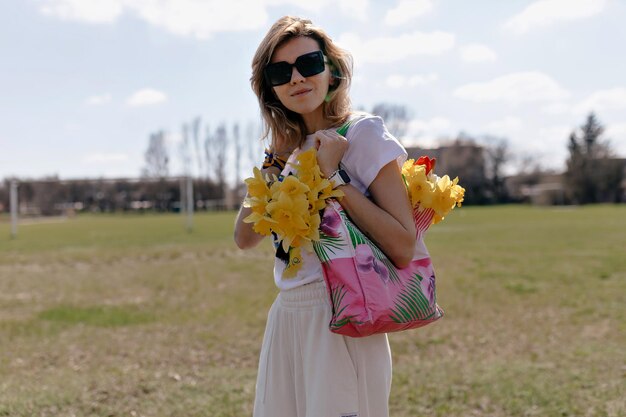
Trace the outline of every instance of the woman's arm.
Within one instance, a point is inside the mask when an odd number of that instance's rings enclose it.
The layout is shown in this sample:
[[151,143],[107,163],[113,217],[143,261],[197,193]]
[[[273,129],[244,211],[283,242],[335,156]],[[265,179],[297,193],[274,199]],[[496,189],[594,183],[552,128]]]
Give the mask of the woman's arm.
[[[252,210],[243,206],[242,204],[235,223],[234,238],[236,245],[241,249],[247,249],[255,247],[266,237],[257,233],[253,230],[253,224],[243,222],[243,220],[252,213]],[[280,173],[277,167],[270,167],[261,170],[263,177],[267,174],[272,174],[279,175]]]
[[263,240],[264,236],[257,233],[253,230],[251,223],[244,223],[242,220],[252,213],[251,209],[247,208],[242,205],[238,214],[235,225],[234,238],[236,245],[241,249],[249,249],[257,246],[260,241]]
[[398,164],[395,160],[390,162],[381,169],[369,188],[373,201],[364,196],[359,190],[349,184],[339,187],[346,195],[339,201],[352,220],[367,236],[371,238],[396,266],[402,268],[409,264],[414,254],[416,239],[416,230],[411,207]]
[[[414,254],[416,238],[416,231],[410,203],[398,163],[393,160],[380,169],[376,177],[369,186],[373,201],[364,196],[358,189],[349,184],[339,187],[346,195],[339,201],[350,217],[359,228],[374,241],[396,266],[404,267],[409,264]],[[316,143],[318,150],[318,163],[322,172],[326,177],[336,170],[348,146],[347,140],[336,132],[323,131],[316,134]]]

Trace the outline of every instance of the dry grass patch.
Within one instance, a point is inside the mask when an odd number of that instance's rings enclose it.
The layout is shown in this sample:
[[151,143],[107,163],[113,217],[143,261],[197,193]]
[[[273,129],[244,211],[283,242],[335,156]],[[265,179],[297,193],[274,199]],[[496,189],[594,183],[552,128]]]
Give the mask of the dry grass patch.
[[[270,244],[248,252],[237,251],[231,240],[233,213],[196,215],[196,230],[190,235],[183,230],[179,216],[81,217],[64,223],[34,224],[22,229],[17,241],[0,241],[0,416],[243,416],[251,414],[257,362],[267,311],[275,295]],[[463,208],[430,231],[427,241],[438,273],[438,298],[446,313],[444,319],[424,329],[390,335],[395,368],[391,404],[393,417],[436,416],[626,416],[626,355],[626,260],[623,255],[626,239],[625,208],[601,206],[562,211],[521,207]]]

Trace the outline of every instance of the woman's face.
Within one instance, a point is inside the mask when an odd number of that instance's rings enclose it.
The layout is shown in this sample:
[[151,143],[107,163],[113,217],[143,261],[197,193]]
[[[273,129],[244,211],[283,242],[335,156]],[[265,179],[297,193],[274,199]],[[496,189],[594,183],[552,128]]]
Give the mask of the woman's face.
[[[283,105],[288,109],[302,115],[306,118],[307,115],[311,116],[317,112],[320,117],[322,113],[322,105],[328,92],[331,79],[330,72],[326,64],[324,71],[318,74],[304,78],[294,65],[292,69],[292,74],[290,82],[274,87],[273,88],[276,95]],[[288,41],[275,50],[270,63],[272,63],[284,61],[292,65],[301,55],[320,50],[320,46],[317,41],[312,38],[306,37],[297,37]]]

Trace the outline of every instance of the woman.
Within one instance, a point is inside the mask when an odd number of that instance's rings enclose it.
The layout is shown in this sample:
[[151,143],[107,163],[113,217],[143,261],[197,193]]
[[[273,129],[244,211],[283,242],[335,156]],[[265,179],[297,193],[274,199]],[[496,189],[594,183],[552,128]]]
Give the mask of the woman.
[[[345,194],[340,203],[356,225],[374,241],[398,267],[406,266],[413,256],[416,232],[411,210],[400,168],[406,157],[406,151],[387,130],[379,117],[351,112],[348,94],[352,68],[350,55],[336,46],[324,31],[305,19],[287,16],[276,21],[262,41],[253,59],[251,83],[259,101],[267,135],[271,138],[270,158],[262,172],[288,175],[292,166],[276,162],[289,156],[292,161],[298,153],[313,146],[317,148],[318,164],[324,176]],[[254,408],[254,417],[383,417],[388,415],[388,401],[391,384],[391,356],[386,334],[379,334],[363,338],[351,338],[331,333],[328,329],[331,311],[324,284],[321,265],[315,254],[303,250],[301,267],[294,278],[284,278],[285,262],[277,257],[275,261],[274,278],[280,292],[270,310],[261,353]],[[251,225],[243,222],[251,210],[242,207],[235,224],[235,242],[242,249],[255,247],[264,237],[254,232]],[[335,131],[347,121],[351,123],[345,138]]]

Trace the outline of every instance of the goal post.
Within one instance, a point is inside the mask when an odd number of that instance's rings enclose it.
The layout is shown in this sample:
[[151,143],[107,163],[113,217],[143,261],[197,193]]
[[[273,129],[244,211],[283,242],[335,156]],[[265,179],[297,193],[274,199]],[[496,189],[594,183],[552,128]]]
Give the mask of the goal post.
[[16,239],[17,235],[18,210],[18,184],[16,180],[12,180],[10,184],[10,200],[11,222],[11,237]]

